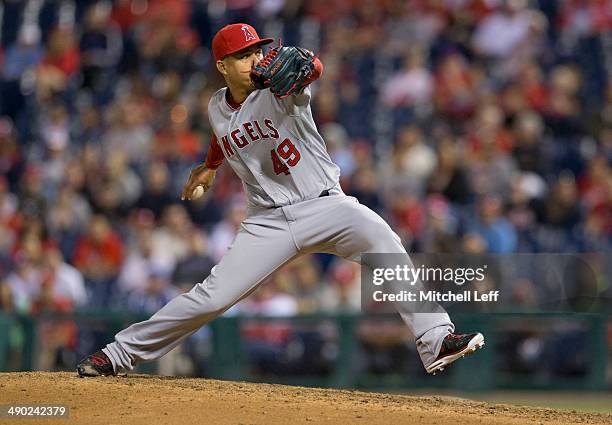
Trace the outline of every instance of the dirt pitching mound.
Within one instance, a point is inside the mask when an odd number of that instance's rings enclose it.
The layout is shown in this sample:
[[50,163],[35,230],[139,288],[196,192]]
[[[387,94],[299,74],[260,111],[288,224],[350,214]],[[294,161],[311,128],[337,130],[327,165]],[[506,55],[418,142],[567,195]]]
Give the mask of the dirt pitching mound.
[[[193,425],[199,423],[224,424],[358,424],[370,425],[385,424],[522,424],[612,424],[612,415],[604,414],[570,412],[551,409],[492,404],[447,397],[416,397],[363,392],[209,380],[135,375],[125,377],[79,378],[73,373],[28,372],[0,374],[0,404],[45,405],[58,404],[70,406],[69,420],[54,419],[27,421],[32,423],[104,425],[117,424],[150,425],[162,424]],[[0,419],[0,423],[21,423],[21,420]]]

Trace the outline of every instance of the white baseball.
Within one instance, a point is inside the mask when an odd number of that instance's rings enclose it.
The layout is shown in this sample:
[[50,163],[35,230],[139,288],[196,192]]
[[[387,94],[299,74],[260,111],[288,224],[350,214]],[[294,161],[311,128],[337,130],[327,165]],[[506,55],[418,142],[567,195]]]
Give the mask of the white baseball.
[[196,186],[192,193],[192,195],[191,199],[197,199],[204,195],[204,190],[203,186],[199,185],[197,186]]

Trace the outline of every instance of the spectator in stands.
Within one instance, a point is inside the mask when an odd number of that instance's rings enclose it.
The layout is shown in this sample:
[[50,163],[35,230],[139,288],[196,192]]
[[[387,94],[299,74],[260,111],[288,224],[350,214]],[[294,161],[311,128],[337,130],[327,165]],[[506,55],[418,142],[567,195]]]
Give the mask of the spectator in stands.
[[549,99],[549,88],[544,79],[544,72],[538,64],[533,61],[530,61],[523,65],[523,67],[515,79],[520,82],[520,86],[522,89],[529,106],[535,110],[541,113],[547,108]]
[[[20,253],[16,256],[14,270],[6,277],[4,285],[5,302],[8,302],[7,309],[25,313],[30,313],[37,289],[42,285],[41,273],[35,262],[30,260]],[[6,294],[11,294],[8,298]]]
[[379,190],[380,184],[375,169],[370,165],[359,167],[354,173],[350,182],[350,185],[347,189],[347,193],[359,199],[361,204],[362,203],[378,213],[382,212],[382,197]]
[[149,110],[147,106],[147,96],[143,95],[142,97],[133,95],[120,98],[113,106],[111,111],[109,128],[103,140],[104,152],[123,151],[127,154],[130,164],[142,166],[148,165],[148,161],[151,155],[150,150],[154,135],[153,129],[150,121]]
[[435,105],[439,112],[445,117],[452,120],[464,119],[471,116],[474,110],[476,101],[475,96],[476,90],[473,71],[463,57],[457,53],[453,53],[446,56],[441,62],[435,74]]
[[137,289],[130,293],[126,300],[125,306],[129,311],[145,313],[152,313],[161,308],[180,293],[179,289],[169,282],[169,276],[166,271],[160,270],[153,269],[149,270],[146,287]]
[[0,175],[4,176],[7,178],[10,191],[14,193],[18,192],[21,181],[22,174],[26,166],[26,161],[17,143],[15,130],[12,121],[7,117],[0,117]]
[[155,217],[159,219],[164,209],[175,201],[175,197],[172,196],[170,190],[170,177],[168,168],[166,164],[162,162],[152,162],[149,166],[147,172],[144,191],[136,204],[138,208],[147,209],[153,212]]
[[117,233],[113,230],[107,218],[101,215],[94,215],[86,233],[78,240],[72,261],[75,266],[83,273],[90,293],[89,298],[92,304],[98,306],[109,307],[115,288],[115,281],[118,275],[123,259],[123,244]]
[[520,170],[539,173],[543,176],[546,175],[551,166],[548,154],[545,150],[544,129],[544,123],[541,116],[534,111],[528,110],[524,110],[516,116],[513,128],[514,138],[514,145],[512,149],[512,153]]
[[240,224],[244,220],[246,213],[245,206],[240,200],[236,199],[231,202],[231,203],[224,219],[216,225],[213,228],[210,234],[211,254],[216,263],[222,257],[233,239]]
[[387,190],[391,190],[404,186],[409,186],[416,192],[420,194],[424,193],[426,183],[437,166],[437,159],[435,151],[426,143],[421,129],[415,125],[401,127],[398,131],[398,135],[389,159],[385,161],[387,165],[382,171],[385,172],[387,181]]
[[551,84],[549,101],[548,106],[544,113],[547,124],[556,140],[562,142],[574,137],[584,131],[581,116],[582,109],[577,97],[582,84],[580,72],[576,67],[568,65],[559,65],[552,70],[550,78]]
[[422,235],[419,248],[424,252],[429,253],[441,252],[444,253],[460,252],[459,240],[456,236],[459,223],[458,218],[454,215],[449,202],[442,196],[438,194],[432,194],[427,198],[426,211],[427,214],[426,225]]
[[11,251],[16,239],[16,233],[15,229],[12,229],[8,223],[0,220],[0,281],[10,273],[13,269],[13,263],[11,255]]
[[442,194],[451,202],[457,204],[466,204],[471,201],[472,193],[471,185],[466,168],[463,164],[459,148],[449,135],[440,140],[437,149],[437,168],[432,174],[428,182],[428,192]]
[[18,209],[18,199],[16,195],[10,191],[7,178],[0,174],[0,223],[10,224],[16,217]]
[[47,212],[48,202],[45,197],[43,190],[44,186],[44,182],[42,174],[42,170],[39,165],[30,164],[26,170],[21,181],[21,185],[18,197],[20,208],[20,212],[23,216],[32,218],[34,217],[41,218],[46,216]]
[[41,39],[41,32],[38,26],[33,24],[29,24],[21,27],[16,44],[7,47],[2,70],[2,77],[6,82],[20,80],[26,72],[34,69],[42,59],[44,51],[40,43]]
[[518,47],[523,45],[529,33],[529,22],[530,18],[526,0],[505,0],[503,6],[482,20],[476,29],[474,35],[473,43],[476,51],[484,55],[500,58],[505,58],[512,54]]
[[74,39],[74,35],[71,30],[66,29],[56,28],[50,35],[47,45],[46,53],[37,70],[37,93],[39,100],[44,101],[48,100],[56,94],[62,93],[68,89],[71,77],[75,76],[80,66],[80,56],[79,51]]
[[81,35],[79,44],[81,57],[81,70],[83,77],[82,86],[93,90],[98,96],[102,96],[104,101],[111,98],[113,80],[113,75],[122,53],[122,37],[119,29],[114,22],[110,20],[111,5],[106,2],[96,2],[87,10],[84,22],[84,30]]
[[478,216],[472,221],[468,225],[470,232],[481,237],[484,241],[486,245],[486,251],[493,253],[509,253],[515,251],[517,242],[517,235],[513,227],[502,214],[502,205],[501,200],[498,196],[488,195],[481,198],[478,203]]
[[55,201],[49,210],[46,223],[49,232],[52,238],[58,242],[60,250],[65,258],[70,258],[76,247],[77,240],[82,233],[86,231],[91,215],[91,207],[84,197],[67,186],[60,188]]
[[153,147],[155,157],[160,160],[194,162],[202,155],[202,149],[198,135],[191,130],[189,116],[187,108],[184,104],[178,103],[171,108],[169,114],[167,127],[157,134]]
[[403,246],[413,249],[417,242],[422,236],[425,224],[426,214],[424,206],[421,204],[418,196],[415,191],[405,188],[397,188],[393,193],[393,198],[389,203],[388,208],[391,215],[395,230],[402,240]]
[[17,41],[6,48],[4,61],[0,60],[0,115],[5,114],[9,115],[15,118],[19,115],[19,110],[25,107],[24,91],[27,91],[33,84],[34,71],[42,59],[44,54],[44,50],[41,44],[41,32],[39,28],[36,24],[24,24],[20,29],[17,37]]
[[[320,132],[326,142],[328,152],[333,161],[340,167],[341,173],[341,179],[347,180],[346,179],[353,174],[356,166],[354,157],[350,145],[349,146],[350,140],[347,131],[341,124],[330,122],[321,127]],[[341,183],[346,183],[345,181]]]
[[47,199],[54,199],[58,188],[63,177],[64,171],[69,160],[70,154],[68,150],[71,143],[68,114],[64,106],[60,104],[52,104],[49,109],[48,115],[43,117],[41,128],[41,135],[46,147],[46,157],[41,170],[44,181],[44,193]]
[[303,257],[291,263],[287,270],[287,275],[288,279],[284,280],[278,279],[277,284],[281,291],[291,294],[297,300],[299,313],[304,314],[314,313],[320,310],[320,298],[319,293],[321,289],[320,272],[316,258],[312,257]]
[[102,121],[101,113],[91,102],[91,100],[84,98],[80,106],[78,113],[78,121],[75,123],[73,132],[74,134],[73,140],[75,144],[81,147],[87,144],[98,144],[102,143],[103,138],[105,131]]
[[64,172],[64,179],[61,184],[67,189],[79,194],[84,197],[87,193],[86,183],[87,175],[85,169],[85,165],[81,162],[82,156],[77,155],[72,157],[66,165]]
[[516,173],[517,169],[516,163],[509,152],[504,152],[490,140],[481,146],[479,150],[475,152],[475,156],[469,159],[470,163],[469,170],[469,177],[471,181],[471,186],[476,193],[482,195],[490,193],[508,193],[508,190],[512,176]]
[[424,55],[423,51],[416,49],[410,49],[404,60],[403,68],[388,79],[381,89],[381,94],[383,102],[388,106],[392,108],[415,106],[427,107],[432,99],[434,90],[434,81],[430,70],[426,67]]
[[545,194],[547,190],[547,186],[544,180],[538,174],[526,172],[515,175],[511,181],[510,192],[505,206],[506,216],[517,232],[518,239],[517,252],[533,252],[535,249],[534,232],[536,229],[536,216],[533,210],[533,204],[538,202]]
[[495,66],[491,71],[500,78],[510,78],[516,75],[524,64],[538,57],[545,48],[545,33],[548,24],[545,16],[540,12],[528,8],[528,0],[506,0],[501,8],[483,19],[475,30],[473,38],[473,45],[476,53],[495,60]]
[[189,252],[189,237],[194,229],[191,221],[184,206],[180,204],[174,204],[169,206],[163,211],[162,216],[161,226],[156,228],[153,232],[152,238],[153,250],[157,258],[165,258],[164,263],[168,265],[167,273],[170,274],[178,262],[186,258]]
[[202,231],[194,229],[189,236],[189,251],[185,258],[177,263],[172,274],[172,282],[179,287],[190,289],[195,282],[199,282],[209,275],[212,268],[215,264],[214,260],[210,256],[208,252],[209,248],[207,239]]
[[136,172],[129,167],[128,158],[124,152],[120,151],[115,151],[108,155],[106,163],[107,173],[109,177],[109,184],[116,189],[119,195],[120,203],[122,210],[127,210],[133,206],[139,198],[142,192],[142,183],[140,178]]
[[513,144],[512,134],[505,128],[505,116],[501,108],[493,104],[485,103],[479,105],[478,110],[475,111],[475,116],[473,122],[473,126],[467,136],[467,141],[468,155],[477,161],[481,159],[484,151],[491,151],[496,154],[498,153],[505,154],[511,151]]
[[45,250],[43,264],[43,268],[45,276],[44,280],[35,301],[35,309],[39,310],[47,308],[56,309],[60,311],[71,311],[72,309],[85,306],[88,301],[83,276],[76,268],[65,262],[60,251],[55,247],[52,246]]
[[129,247],[126,254],[126,258],[122,265],[118,280],[118,289],[123,293],[128,293],[136,291],[144,291],[147,287],[150,274],[152,270],[168,274],[173,270],[174,259],[169,257],[163,252],[155,251],[153,244],[153,229],[149,228],[143,228],[138,233],[138,240],[134,245]]
[[537,217],[540,222],[557,228],[565,231],[570,232],[581,222],[582,214],[578,200],[578,192],[574,176],[569,173],[566,173],[558,179],[547,197],[536,205],[536,210]]
[[589,161],[588,170],[583,177],[578,183],[579,194],[587,216],[587,221],[585,224],[590,234],[609,238],[612,234],[612,197],[612,168],[606,159],[603,155],[596,155]]
[[291,294],[286,286],[282,282],[282,273],[276,274],[267,281],[263,283],[253,295],[242,303],[239,311],[247,316],[287,317],[297,315],[299,311],[299,305],[297,299]]
[[319,302],[320,310],[328,312],[355,312],[361,310],[361,269],[359,263],[344,261],[334,258],[327,273],[328,279],[320,289],[319,294],[320,299]]

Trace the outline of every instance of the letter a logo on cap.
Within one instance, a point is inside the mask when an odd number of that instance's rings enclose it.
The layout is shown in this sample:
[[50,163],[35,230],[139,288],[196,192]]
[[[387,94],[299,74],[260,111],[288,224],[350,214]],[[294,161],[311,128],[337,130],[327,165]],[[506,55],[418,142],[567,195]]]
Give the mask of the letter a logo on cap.
[[249,27],[245,25],[246,26],[242,26],[241,28],[244,33],[245,38],[245,42],[248,42],[252,40],[256,40],[256,38],[250,31]]
[[254,45],[264,45],[273,42],[273,38],[268,38],[260,39],[255,29],[247,23],[237,23],[224,26],[218,31],[213,38],[212,43],[212,49],[215,60],[222,60],[225,56],[233,54],[241,50]]

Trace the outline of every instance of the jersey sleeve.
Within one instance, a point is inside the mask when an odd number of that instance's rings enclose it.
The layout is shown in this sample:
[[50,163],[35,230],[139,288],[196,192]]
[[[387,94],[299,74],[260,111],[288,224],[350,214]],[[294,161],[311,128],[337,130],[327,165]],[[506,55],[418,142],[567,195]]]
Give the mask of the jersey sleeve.
[[222,163],[224,159],[223,153],[218,143],[215,135],[213,133],[211,140],[208,150],[207,157],[206,156],[205,166],[209,169],[214,170],[218,168]]
[[311,98],[311,93],[310,84],[321,77],[324,68],[322,63],[318,58],[314,58],[314,68],[311,74],[305,83],[306,84],[301,92],[293,94],[282,100],[286,103],[288,113],[291,115],[295,115],[299,113],[299,109],[309,105]]

